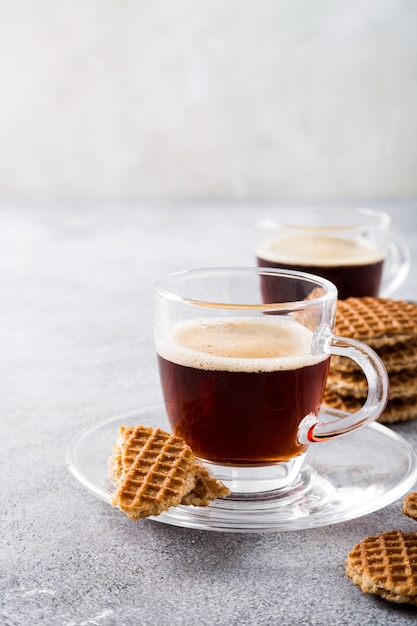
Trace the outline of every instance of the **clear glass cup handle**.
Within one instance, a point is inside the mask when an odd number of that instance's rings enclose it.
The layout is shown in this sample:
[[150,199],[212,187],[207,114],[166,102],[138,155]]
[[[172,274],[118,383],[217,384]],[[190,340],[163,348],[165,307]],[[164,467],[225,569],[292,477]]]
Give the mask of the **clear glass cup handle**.
[[336,419],[327,423],[319,422],[315,416],[311,415],[306,417],[300,425],[298,435],[300,443],[305,444],[323,441],[345,434],[372,422],[380,416],[385,408],[388,397],[389,384],[386,369],[380,357],[364,343],[348,338],[332,336],[327,341],[327,351],[332,354],[343,356],[353,359],[361,368],[366,378],[368,386],[368,394],[365,404],[356,412],[348,413],[337,410],[326,409],[328,415],[334,415]]
[[387,256],[384,265],[381,288],[381,296],[387,297],[393,293],[404,281],[408,274],[410,267],[410,254],[408,246],[402,238],[394,233],[390,233],[388,238],[387,247]]

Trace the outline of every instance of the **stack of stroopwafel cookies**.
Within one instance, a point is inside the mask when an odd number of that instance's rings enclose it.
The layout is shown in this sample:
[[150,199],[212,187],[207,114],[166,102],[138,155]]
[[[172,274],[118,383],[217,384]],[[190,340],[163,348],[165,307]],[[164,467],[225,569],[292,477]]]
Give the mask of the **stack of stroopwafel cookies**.
[[181,504],[199,506],[206,506],[217,497],[229,495],[230,491],[223,483],[211,477],[205,469],[198,464],[191,449],[182,438],[174,436],[160,429],[142,426],[120,427],[118,438],[113,448],[113,453],[109,460],[109,476],[116,486],[111,502],[113,506],[117,506],[129,517],[136,520],[145,517],[158,515],[169,508]]
[[[376,351],[384,363],[388,373],[390,387],[388,405],[378,421],[388,423],[411,420],[417,416],[417,304],[381,298],[363,297],[338,301],[335,334],[344,337],[350,337],[364,342]],[[322,404],[345,411],[357,411],[364,403],[367,396],[367,385],[365,377],[357,364],[350,359],[332,355],[328,380]]]

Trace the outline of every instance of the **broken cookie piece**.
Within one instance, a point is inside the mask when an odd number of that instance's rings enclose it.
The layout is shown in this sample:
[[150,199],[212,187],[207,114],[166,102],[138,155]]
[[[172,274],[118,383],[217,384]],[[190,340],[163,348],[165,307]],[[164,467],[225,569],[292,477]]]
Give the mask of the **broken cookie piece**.
[[111,502],[113,506],[117,506],[129,517],[136,520],[145,517],[158,515],[169,508],[182,504],[201,506],[206,506],[217,497],[229,495],[230,491],[219,481],[211,477],[205,469],[196,463],[195,457],[191,449],[182,438],[177,437],[157,428],[137,426],[135,427],[120,427],[118,438],[109,461],[109,476],[116,486]]
[[412,519],[417,521],[417,492],[414,491],[407,494],[403,502],[402,511],[404,514]]

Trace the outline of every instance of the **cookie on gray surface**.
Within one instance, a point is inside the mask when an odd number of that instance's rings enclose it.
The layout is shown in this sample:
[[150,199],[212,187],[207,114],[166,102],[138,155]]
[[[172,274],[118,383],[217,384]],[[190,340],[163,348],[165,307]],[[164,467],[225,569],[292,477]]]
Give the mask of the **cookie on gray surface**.
[[368,537],[359,542],[348,555],[345,567],[347,576],[364,592],[377,595],[391,602],[417,605],[417,533],[404,533],[397,530],[381,533],[375,536]]
[[417,521],[417,492],[410,492],[405,498],[403,502],[402,511],[405,515]]

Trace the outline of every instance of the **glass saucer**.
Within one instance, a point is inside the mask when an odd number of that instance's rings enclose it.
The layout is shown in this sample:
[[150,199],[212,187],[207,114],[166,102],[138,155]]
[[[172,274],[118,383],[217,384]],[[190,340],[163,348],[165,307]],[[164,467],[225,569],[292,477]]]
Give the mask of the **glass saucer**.
[[[331,441],[310,445],[305,462],[296,482],[290,489],[259,494],[242,494],[216,499],[209,507],[178,506],[150,519],[177,526],[205,530],[229,532],[265,532],[297,530],[324,526],[349,520],[378,510],[398,499],[411,489],[417,479],[417,456],[406,440],[385,426],[375,423]],[[117,437],[119,427],[140,424],[169,430],[164,405],[158,404],[137,409],[84,429],[70,443],[66,452],[66,460],[69,470],[84,487],[97,497],[110,503],[113,486],[108,477],[108,459]],[[325,421],[327,414],[323,408],[320,419]]]

